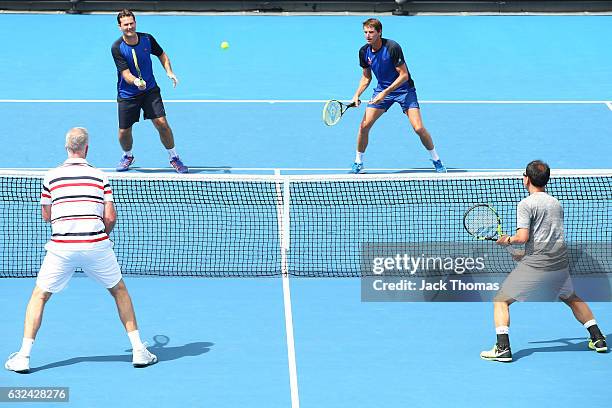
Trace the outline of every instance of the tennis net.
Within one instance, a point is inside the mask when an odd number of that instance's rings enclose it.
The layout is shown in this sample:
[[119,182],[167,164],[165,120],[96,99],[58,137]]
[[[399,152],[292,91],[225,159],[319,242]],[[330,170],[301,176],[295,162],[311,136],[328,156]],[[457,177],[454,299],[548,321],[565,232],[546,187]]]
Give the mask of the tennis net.
[[[425,173],[303,176],[299,175],[234,175],[109,174],[118,213],[118,223],[111,235],[122,272],[127,275],[174,276],[279,276],[284,272],[294,276],[335,277],[361,276],[368,273],[364,265],[364,253],[383,245],[406,245],[418,252],[434,246],[440,250],[461,251],[488,256],[490,261],[486,272],[507,273],[516,265],[509,254],[490,242],[476,241],[464,231],[462,221],[464,212],[475,203],[491,204],[500,214],[505,232],[514,232],[516,225],[516,204],[527,195],[519,173],[466,172],[441,175]],[[569,246],[599,243],[596,253],[585,257],[583,249],[574,252],[574,273],[585,274],[612,271],[612,171],[577,171],[555,171],[546,190],[562,202],[565,213],[565,236]],[[44,245],[50,237],[50,226],[41,220],[39,200],[43,172],[2,170],[0,174],[0,277],[31,277],[36,275],[44,257]]]

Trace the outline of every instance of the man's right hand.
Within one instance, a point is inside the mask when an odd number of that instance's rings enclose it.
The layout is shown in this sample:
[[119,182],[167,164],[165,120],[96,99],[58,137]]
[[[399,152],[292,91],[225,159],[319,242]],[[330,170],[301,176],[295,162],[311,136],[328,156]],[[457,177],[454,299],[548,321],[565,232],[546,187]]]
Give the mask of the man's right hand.
[[352,100],[351,99],[351,104],[354,104],[355,108],[356,107],[360,106],[361,100],[360,102],[359,96],[354,96]]
[[141,91],[146,89],[146,83],[143,79],[137,78],[134,80],[134,84]]

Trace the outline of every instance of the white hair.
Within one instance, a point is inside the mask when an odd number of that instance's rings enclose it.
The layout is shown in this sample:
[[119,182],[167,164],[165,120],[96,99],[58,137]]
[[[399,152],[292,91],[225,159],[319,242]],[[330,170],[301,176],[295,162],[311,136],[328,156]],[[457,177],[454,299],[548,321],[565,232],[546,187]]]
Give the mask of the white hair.
[[86,147],[88,144],[88,132],[86,128],[80,127],[74,127],[67,132],[66,137],[65,147],[70,153],[74,153],[85,152]]

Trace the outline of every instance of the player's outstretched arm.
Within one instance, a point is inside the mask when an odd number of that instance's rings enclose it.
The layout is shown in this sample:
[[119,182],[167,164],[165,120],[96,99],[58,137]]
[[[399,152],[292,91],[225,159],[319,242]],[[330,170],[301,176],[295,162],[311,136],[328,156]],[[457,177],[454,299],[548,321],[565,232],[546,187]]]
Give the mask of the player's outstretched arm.
[[132,74],[129,69],[126,69],[120,72],[125,81],[129,83],[130,84],[137,86],[139,90],[143,90],[146,89],[146,83],[144,80],[140,79]]
[[168,78],[172,80],[173,84],[173,87],[176,87],[178,85],[179,81],[177,77],[173,72],[170,60],[167,54],[164,52],[158,57],[167,74]]

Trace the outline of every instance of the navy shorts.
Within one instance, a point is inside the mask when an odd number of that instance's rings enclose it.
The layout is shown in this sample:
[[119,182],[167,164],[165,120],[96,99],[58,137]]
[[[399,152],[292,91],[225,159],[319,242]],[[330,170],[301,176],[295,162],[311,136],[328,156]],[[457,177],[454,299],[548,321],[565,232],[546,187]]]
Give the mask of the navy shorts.
[[[420,108],[419,105],[415,88],[411,88],[404,92],[393,92],[384,99],[382,103],[376,104],[369,104],[366,106],[370,108],[383,109],[386,111],[395,103],[399,103],[401,107],[403,112],[405,112],[409,109],[416,108]],[[379,92],[375,92],[372,97],[373,100]]]
[[144,119],[153,119],[166,116],[165,110],[160,92],[160,88],[157,85],[156,87],[132,98],[126,99],[118,99],[118,109],[119,129],[126,129],[131,128],[133,124],[139,121],[140,117],[140,111],[144,111]]

